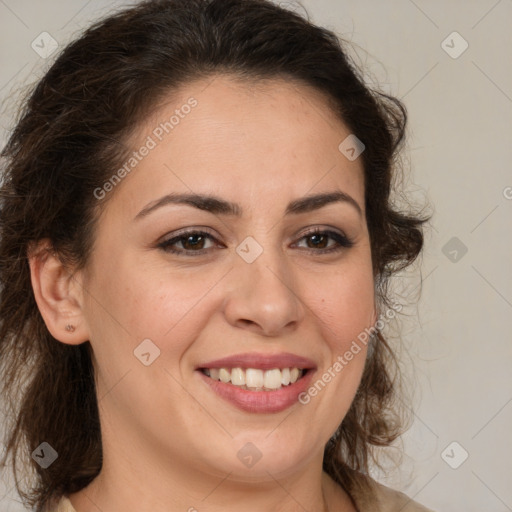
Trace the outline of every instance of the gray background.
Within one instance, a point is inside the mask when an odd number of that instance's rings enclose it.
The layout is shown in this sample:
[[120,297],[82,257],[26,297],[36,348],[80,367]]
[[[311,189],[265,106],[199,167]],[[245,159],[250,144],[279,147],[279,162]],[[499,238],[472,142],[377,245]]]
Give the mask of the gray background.
[[[512,337],[510,333],[512,310],[512,169],[512,70],[512,0],[312,0],[303,2],[313,21],[326,26],[357,45],[353,53],[385,90],[403,99],[410,114],[408,150],[405,163],[410,167],[407,196],[420,202],[427,200],[435,211],[422,260],[395,283],[402,302],[409,302],[408,313],[394,328],[401,332],[404,346],[404,371],[415,385],[413,426],[403,438],[404,453],[400,466],[376,473],[378,479],[440,512],[512,512],[512,375]],[[128,3],[99,0],[0,0],[0,97],[4,102],[0,119],[0,138],[3,145],[11,125],[19,88],[40,77],[53,58],[43,54],[51,48],[48,37],[40,33],[47,32],[62,46],[97,17]],[[0,509],[5,512],[18,512],[24,510],[16,500],[10,476],[3,474],[0,489]],[[298,3],[281,1],[300,11]],[[43,57],[31,48],[32,41]]]

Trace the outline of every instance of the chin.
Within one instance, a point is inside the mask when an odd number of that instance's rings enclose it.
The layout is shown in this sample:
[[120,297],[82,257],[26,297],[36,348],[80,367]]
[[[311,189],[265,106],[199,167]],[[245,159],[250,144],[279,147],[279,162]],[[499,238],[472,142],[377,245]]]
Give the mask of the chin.
[[[277,478],[285,478],[297,472],[303,466],[307,466],[311,458],[316,453],[313,448],[302,442],[286,443],[279,439],[274,439],[266,432],[251,437],[245,436],[243,440],[236,440],[211,462],[224,476],[230,472],[230,480],[250,482],[264,482],[273,481]],[[323,457],[323,445],[319,450]]]

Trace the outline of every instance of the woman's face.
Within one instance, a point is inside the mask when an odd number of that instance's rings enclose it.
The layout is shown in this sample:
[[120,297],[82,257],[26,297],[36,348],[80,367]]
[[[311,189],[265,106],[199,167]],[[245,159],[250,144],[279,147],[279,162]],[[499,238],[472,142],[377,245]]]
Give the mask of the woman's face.
[[[124,457],[130,471],[152,468],[184,474],[191,471],[243,480],[276,478],[321,462],[324,446],[345,416],[359,384],[366,355],[365,345],[350,349],[359,334],[376,322],[371,255],[364,206],[364,182],[361,158],[349,159],[337,148],[351,132],[334,116],[319,93],[304,86],[276,80],[251,85],[223,76],[185,86],[142,126],[131,148],[137,153],[104,189],[111,197],[98,223],[94,248],[87,272],[81,275],[83,290],[83,318],[95,356],[105,469]],[[295,367],[308,370],[295,384],[282,385],[297,374]],[[254,388],[264,386],[275,390],[247,390],[242,383]],[[316,393],[307,393],[317,382]]]

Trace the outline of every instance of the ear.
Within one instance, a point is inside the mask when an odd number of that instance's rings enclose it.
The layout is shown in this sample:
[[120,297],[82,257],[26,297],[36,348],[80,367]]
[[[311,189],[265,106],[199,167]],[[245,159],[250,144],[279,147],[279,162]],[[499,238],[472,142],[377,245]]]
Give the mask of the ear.
[[88,341],[89,335],[82,309],[84,296],[79,274],[73,276],[53,251],[51,243],[48,239],[44,239],[29,248],[28,257],[33,291],[38,308],[47,327],[52,336],[63,343],[75,345]]

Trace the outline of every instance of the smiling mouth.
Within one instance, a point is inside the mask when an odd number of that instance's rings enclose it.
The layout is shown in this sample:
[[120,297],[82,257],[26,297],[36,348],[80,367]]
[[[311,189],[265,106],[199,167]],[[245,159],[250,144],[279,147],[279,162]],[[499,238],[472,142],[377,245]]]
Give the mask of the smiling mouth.
[[251,368],[226,368],[201,368],[200,371],[209,378],[249,391],[275,391],[293,384],[304,377],[308,370],[297,368],[277,368],[266,370]]

